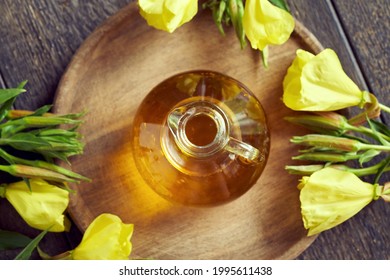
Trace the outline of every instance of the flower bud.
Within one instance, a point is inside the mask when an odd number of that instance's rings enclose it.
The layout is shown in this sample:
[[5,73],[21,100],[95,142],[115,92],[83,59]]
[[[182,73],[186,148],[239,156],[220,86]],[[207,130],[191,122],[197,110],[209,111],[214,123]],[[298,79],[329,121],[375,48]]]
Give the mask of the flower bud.
[[60,173],[50,170],[42,168],[24,165],[18,164],[14,164],[8,166],[0,165],[0,170],[8,173],[14,176],[18,177],[34,179],[34,178],[39,179],[39,178],[50,181],[57,182],[77,182],[77,180],[66,176]]
[[24,180],[19,182],[3,185],[3,196],[12,204],[15,209],[26,222],[31,227],[42,230],[47,230],[54,232],[61,232],[70,228],[70,222],[63,214],[67,207],[69,202],[69,192],[58,187],[50,184],[43,180],[39,179],[31,179],[29,183],[31,191]]
[[[35,112],[27,110],[9,110],[7,113],[7,118],[10,119],[16,119],[27,116],[31,115]],[[54,116],[54,114],[50,113],[46,113],[41,116],[48,117]]]
[[334,112],[318,112],[317,114],[307,115],[303,115],[291,117],[285,117],[286,120],[295,124],[303,126],[313,131],[326,134],[340,135],[345,132],[348,125],[347,119],[342,115],[338,114]]
[[285,170],[286,170],[291,174],[300,175],[304,176],[313,174],[316,171],[320,170],[324,168],[324,165],[320,164],[315,164],[317,165],[297,165],[299,166],[287,165],[285,166]]
[[132,249],[132,244],[130,241],[133,231],[133,224],[124,224],[119,217],[111,214],[101,214],[90,224],[85,233],[80,244],[71,252],[72,258],[76,260],[115,260],[128,259]]
[[290,36],[294,28],[295,23],[293,17],[288,12],[273,5],[267,0],[245,0],[245,8],[243,18],[243,28],[247,37],[249,40],[253,49],[258,49],[262,51],[269,45],[280,45],[286,42]]
[[293,143],[309,146],[329,148],[337,150],[355,152],[361,149],[362,145],[359,141],[347,138],[332,136],[328,135],[314,134],[309,134],[302,136],[294,136],[290,141]]
[[298,187],[300,190],[301,211],[305,229],[309,229],[308,236],[313,235],[336,226],[340,224],[353,216],[378,196],[376,186],[362,181],[355,175],[349,172],[328,167],[314,173],[309,177],[304,177]]
[[154,28],[170,32],[171,33],[177,28],[183,24],[189,21],[194,17],[197,12],[198,6],[198,0],[184,0],[178,1],[162,0],[158,1],[146,0],[139,0],[138,4],[140,8],[140,13],[142,17],[146,20],[149,25],[154,27]]
[[243,25],[243,21],[244,9],[243,0],[229,0],[228,3],[227,10],[229,14],[234,28],[236,33],[236,35],[240,42],[241,48],[244,48],[246,45],[245,37],[245,33]]
[[316,56],[306,51],[299,49],[297,55],[292,64],[289,68],[283,82],[283,90],[284,88],[283,100],[284,104],[291,109],[301,111],[333,111],[353,106],[358,106],[363,107],[365,104],[370,102],[370,93],[360,90],[356,84],[349,78],[343,70],[337,55],[333,50],[329,49],[324,50]]

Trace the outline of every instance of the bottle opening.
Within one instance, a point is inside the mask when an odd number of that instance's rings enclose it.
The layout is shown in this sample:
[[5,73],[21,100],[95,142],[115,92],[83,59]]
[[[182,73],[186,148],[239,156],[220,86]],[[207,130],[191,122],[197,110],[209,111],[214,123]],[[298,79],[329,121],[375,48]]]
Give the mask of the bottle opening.
[[185,133],[188,139],[193,145],[200,146],[206,146],[212,143],[216,137],[217,133],[217,125],[214,119],[210,116],[206,114],[197,114],[189,118],[186,123],[185,128]]

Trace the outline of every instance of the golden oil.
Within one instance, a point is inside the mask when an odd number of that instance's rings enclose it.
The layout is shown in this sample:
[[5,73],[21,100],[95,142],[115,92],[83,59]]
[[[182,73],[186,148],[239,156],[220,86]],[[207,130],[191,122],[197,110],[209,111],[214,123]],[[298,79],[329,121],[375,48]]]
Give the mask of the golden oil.
[[236,80],[220,73],[209,71],[193,71],[179,74],[169,78],[156,86],[144,99],[135,116],[133,126],[133,137],[134,157],[138,170],[148,185],[160,195],[171,201],[187,205],[210,206],[226,203],[244,194],[258,179],[265,167],[269,152],[270,140],[265,115],[260,103],[246,87]]

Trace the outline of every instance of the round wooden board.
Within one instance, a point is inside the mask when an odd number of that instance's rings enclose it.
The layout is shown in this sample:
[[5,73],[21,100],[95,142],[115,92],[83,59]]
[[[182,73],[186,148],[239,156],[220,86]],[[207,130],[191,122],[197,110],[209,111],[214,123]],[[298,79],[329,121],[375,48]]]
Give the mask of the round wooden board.
[[[290,162],[297,148],[289,143],[289,137],[303,133],[300,129],[284,121],[283,117],[294,114],[282,104],[282,81],[297,49],[302,48],[315,53],[321,50],[321,45],[307,30],[298,23],[295,31],[287,43],[270,48],[269,69],[263,68],[259,52],[247,47],[242,51],[232,28],[227,29],[225,38],[220,35],[209,12],[200,10],[194,19],[171,34],[150,28],[139,14],[136,4],[130,4],[99,27],[84,43],[75,55],[60,83],[55,100],[55,113],[64,113],[88,111],[80,130],[86,144],[84,155],[72,158],[72,170],[92,178],[93,182],[72,186],[78,192],[71,197],[69,212],[79,228],[84,231],[95,217],[104,212],[119,215],[124,222],[135,224],[132,257],[163,259],[291,259],[301,253],[315,239],[306,237],[300,214],[299,192],[296,187],[299,178],[288,174],[283,167]],[[150,90],[161,81],[174,74],[195,69],[213,70],[224,73],[242,82],[251,89],[262,103],[267,115],[271,133],[271,150],[269,160],[264,172],[254,187],[237,200],[221,206],[208,208],[197,208],[174,205],[157,196],[144,182],[140,175],[135,171],[131,144],[132,122],[136,109]]]

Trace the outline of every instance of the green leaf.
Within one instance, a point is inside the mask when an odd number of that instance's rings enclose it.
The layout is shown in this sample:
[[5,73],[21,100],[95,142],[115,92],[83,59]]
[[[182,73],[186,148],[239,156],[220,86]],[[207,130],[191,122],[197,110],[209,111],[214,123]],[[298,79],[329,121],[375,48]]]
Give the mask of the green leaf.
[[30,238],[26,236],[16,232],[7,231],[3,230],[0,230],[0,250],[2,250],[20,248],[27,246],[31,240]]
[[26,184],[27,188],[28,188],[30,193],[32,192],[31,184],[30,183],[30,179],[28,178],[24,178],[23,176],[23,180]]
[[388,157],[382,161],[382,164],[375,176],[374,180],[374,184],[377,184],[379,182],[380,178],[385,171],[386,173],[386,169],[390,164],[390,157]]
[[288,12],[290,12],[290,11],[287,4],[284,0],[269,0],[272,4]]
[[49,111],[52,107],[52,105],[45,105],[39,108],[30,115],[28,116],[41,116],[48,112],[49,112]]
[[21,82],[17,87],[19,89],[23,89],[27,83],[29,81],[25,80]]
[[32,253],[42,239],[46,234],[49,231],[47,230],[46,230],[42,232],[27,245],[15,258],[15,260],[28,260],[31,256]]
[[11,99],[26,91],[25,89],[16,88],[13,88],[9,89],[0,89],[0,104],[2,104]]
[[7,113],[11,108],[16,98],[15,96],[14,98],[12,98],[8,100],[4,103],[1,105],[0,110],[0,121],[1,121],[6,117]]
[[[0,121],[2,121],[5,117],[7,113],[7,112],[12,106],[16,99],[17,95],[13,97],[4,102],[1,103],[3,103],[0,108]],[[27,80],[26,80],[22,82],[21,82],[16,89],[19,90],[21,90],[21,94],[23,92],[25,92],[24,87],[27,83]]]
[[20,150],[29,151],[33,151],[44,146],[52,146],[48,142],[30,133],[19,133],[7,138],[0,139],[0,144],[6,144],[11,146],[16,149]]
[[385,146],[390,145],[390,143],[384,139],[377,129],[377,127],[380,128],[378,125],[379,124],[377,121],[375,125],[372,120],[370,120],[367,116],[367,121],[370,127],[376,138],[381,144]]
[[384,124],[375,120],[372,120],[371,118],[370,122],[371,126],[375,128],[376,131],[390,137],[390,129]]
[[380,154],[380,152],[375,150],[368,150],[359,156],[359,160],[360,166],[364,165],[362,164],[368,162],[376,156]]

